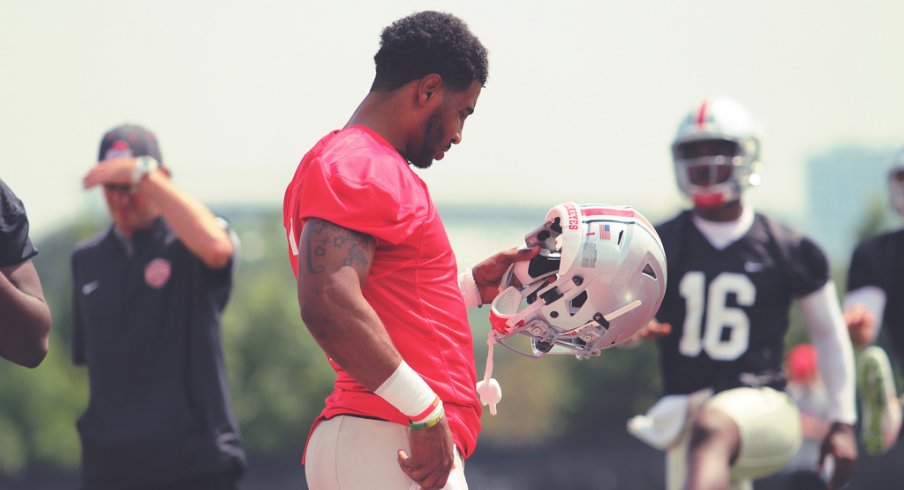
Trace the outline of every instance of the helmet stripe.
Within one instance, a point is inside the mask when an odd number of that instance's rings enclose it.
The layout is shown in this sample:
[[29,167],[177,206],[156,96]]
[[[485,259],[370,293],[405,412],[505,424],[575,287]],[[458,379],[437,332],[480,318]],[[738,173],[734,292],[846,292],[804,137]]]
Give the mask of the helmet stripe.
[[629,218],[633,218],[644,224],[650,229],[656,229],[644,216],[632,209],[623,209],[600,207],[592,207],[590,208],[582,208],[581,212],[583,216],[592,216],[609,215]]
[[708,102],[707,100],[704,100],[701,105],[698,112],[697,118],[697,122],[698,128],[702,129],[703,128],[706,117]]
[[621,209],[601,207],[594,208],[582,208],[582,215],[587,216],[612,215],[624,217],[635,217],[635,213],[633,209]]

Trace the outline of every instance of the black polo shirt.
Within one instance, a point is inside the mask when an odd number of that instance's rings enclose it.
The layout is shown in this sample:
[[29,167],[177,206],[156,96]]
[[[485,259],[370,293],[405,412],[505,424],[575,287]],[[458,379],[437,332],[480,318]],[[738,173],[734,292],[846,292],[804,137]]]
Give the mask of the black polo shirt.
[[87,409],[77,422],[82,444],[82,479],[87,488],[124,487],[167,484],[199,476],[239,470],[244,467],[244,453],[238,428],[231,409],[220,334],[220,318],[231,291],[234,259],[224,268],[212,271],[188,250],[161,218],[150,229],[135,233],[130,242],[118,237],[113,228],[79,245],[72,256],[74,321],[73,361],[87,366],[91,392]]
[[19,264],[33,257],[38,253],[29,238],[29,225],[23,204],[6,184],[0,179],[0,267],[4,267]]

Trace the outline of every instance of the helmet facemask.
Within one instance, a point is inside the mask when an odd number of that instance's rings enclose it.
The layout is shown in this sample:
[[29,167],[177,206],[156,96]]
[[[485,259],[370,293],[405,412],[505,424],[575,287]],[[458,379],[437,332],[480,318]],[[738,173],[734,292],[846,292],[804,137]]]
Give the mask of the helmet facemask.
[[741,142],[723,139],[702,139],[698,140],[678,142],[673,145],[673,157],[679,189],[694,202],[695,206],[706,208],[714,208],[726,203],[739,200],[744,189],[758,184],[760,179],[759,172],[759,164],[756,160],[757,153],[754,142],[748,142],[748,149]]

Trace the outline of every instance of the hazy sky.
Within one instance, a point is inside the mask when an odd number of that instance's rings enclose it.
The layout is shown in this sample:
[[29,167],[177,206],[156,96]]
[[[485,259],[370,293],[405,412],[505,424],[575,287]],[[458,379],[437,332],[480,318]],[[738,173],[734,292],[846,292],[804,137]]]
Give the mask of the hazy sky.
[[99,138],[106,129],[124,122],[141,123],[158,133],[164,157],[181,185],[207,203],[250,202],[280,206],[284,189],[303,153],[325,133],[344,124],[370,85],[380,29],[395,19],[424,8],[453,12],[463,18],[490,50],[490,79],[465,130],[462,144],[422,175],[439,203],[487,203],[546,208],[565,200],[630,204],[653,216],[669,212],[682,204],[674,184],[668,148],[678,120],[686,110],[707,95],[731,95],[749,108],[763,125],[764,185],[750,194],[754,205],[794,216],[803,206],[801,171],[807,156],[837,144],[854,143],[888,146],[904,145],[904,28],[904,1],[734,1],[730,0],[648,1],[500,1],[496,0],[315,2],[311,1],[3,0],[0,4],[0,175],[25,201],[36,235],[88,209],[100,209],[99,191],[82,192],[80,178],[96,160]]

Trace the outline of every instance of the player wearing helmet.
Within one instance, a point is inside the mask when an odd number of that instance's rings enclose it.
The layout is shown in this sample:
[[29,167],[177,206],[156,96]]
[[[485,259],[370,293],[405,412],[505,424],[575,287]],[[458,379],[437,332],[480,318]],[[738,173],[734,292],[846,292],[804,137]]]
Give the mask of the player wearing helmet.
[[[854,346],[863,349],[858,356],[858,389],[861,399],[861,438],[867,451],[872,454],[883,454],[896,443],[901,425],[901,406],[896,394],[890,363],[884,349],[873,345],[883,324],[887,326],[889,340],[900,359],[904,359],[904,303],[886,299],[900,297],[904,292],[904,235],[904,229],[897,229],[865,240],[856,247],[849,265],[844,315]],[[899,214],[904,215],[904,148],[895,157],[888,175],[889,194],[892,208]]]
[[798,409],[782,390],[785,383],[782,372],[783,348],[791,302],[797,298],[819,355],[821,372],[829,394],[832,425],[822,445],[822,455],[831,454],[836,464],[832,481],[838,485],[850,479],[857,452],[852,427],[855,420],[853,358],[824,253],[808,238],[754,210],[742,198],[746,188],[759,184],[759,135],[752,117],[739,103],[722,96],[695,106],[680,123],[672,148],[678,186],[693,202],[693,207],[658,227],[668,261],[668,289],[656,318],[639,335],[644,338],[657,338],[665,396],[647,415],[629,421],[630,432],[667,451],[668,489],[752,488],[751,480],[776,472],[796,453],[801,438]]

